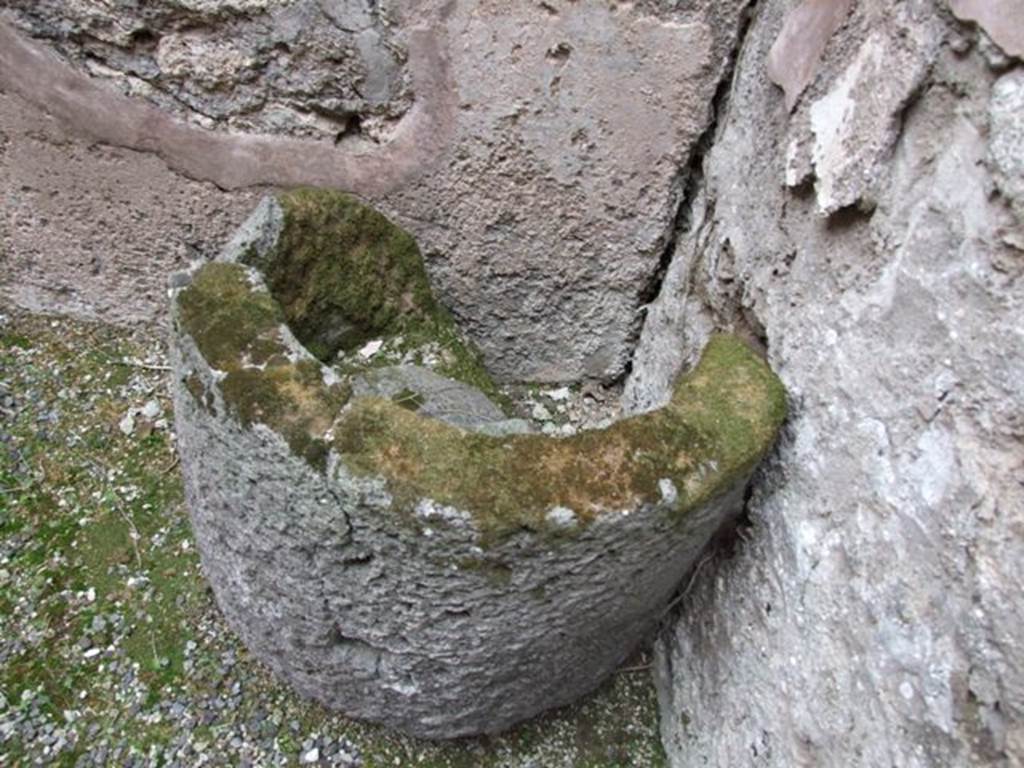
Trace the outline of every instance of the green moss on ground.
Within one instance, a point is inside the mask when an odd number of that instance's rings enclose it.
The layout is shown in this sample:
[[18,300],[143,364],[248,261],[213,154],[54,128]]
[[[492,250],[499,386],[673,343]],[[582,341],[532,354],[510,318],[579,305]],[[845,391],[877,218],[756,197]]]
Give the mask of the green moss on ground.
[[[15,401],[0,424],[0,765],[15,767],[43,764],[73,767],[82,755],[91,754],[92,765],[195,765],[213,759],[216,764],[298,765],[303,743],[345,742],[362,757],[365,768],[400,765],[430,768],[509,768],[522,765],[656,768],[666,763],[658,739],[656,698],[649,676],[642,671],[621,673],[587,700],[498,736],[443,744],[421,741],[350,721],[300,698],[252,659],[223,622],[203,579],[188,523],[170,432],[138,425],[135,435],[123,436],[117,425],[127,410],[155,397],[169,417],[170,405],[163,373],[123,363],[159,351],[152,339],[126,336],[122,329],[12,314],[0,331],[0,390]],[[66,745],[57,752],[42,739],[47,732],[62,737]]]
[[[0,721],[25,701],[63,726],[70,712],[103,712],[91,722],[113,723],[115,704],[97,681],[116,655],[131,673],[142,702],[183,672],[183,650],[192,633],[182,622],[203,592],[193,555],[180,549],[189,536],[179,480],[173,472],[174,458],[168,434],[160,430],[120,440],[117,424],[127,406],[119,395],[138,381],[134,367],[120,362],[138,349],[114,333],[61,323],[58,330],[39,320],[25,319],[17,326],[19,339],[0,337],[0,382],[16,404],[16,414],[0,428],[5,448],[0,451],[0,686],[0,699],[10,703],[11,710],[0,706]],[[27,765],[33,750],[15,740],[14,744],[0,744],[0,764]],[[84,750],[82,742],[49,759],[48,764],[71,765]]]

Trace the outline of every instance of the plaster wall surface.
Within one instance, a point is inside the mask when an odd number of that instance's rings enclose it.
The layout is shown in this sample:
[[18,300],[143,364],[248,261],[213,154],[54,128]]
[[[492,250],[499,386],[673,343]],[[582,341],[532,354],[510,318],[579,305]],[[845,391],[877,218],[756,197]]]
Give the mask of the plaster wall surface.
[[259,198],[256,189],[226,192],[209,183],[190,180],[174,172],[158,157],[83,139],[16,94],[0,92],[0,300],[35,311],[66,314],[118,323],[164,323],[167,275],[188,265],[191,260],[211,258]]

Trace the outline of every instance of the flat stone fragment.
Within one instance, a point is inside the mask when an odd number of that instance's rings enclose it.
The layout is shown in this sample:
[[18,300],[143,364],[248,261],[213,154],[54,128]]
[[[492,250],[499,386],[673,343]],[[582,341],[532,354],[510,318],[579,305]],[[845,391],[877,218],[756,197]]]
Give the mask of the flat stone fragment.
[[356,377],[352,382],[353,395],[360,397],[372,396],[387,399],[402,407],[428,417],[437,419],[453,425],[471,429],[484,425],[506,421],[507,417],[496,405],[477,389],[439,375],[428,369],[413,364],[372,369]]
[[[413,366],[347,372],[332,369],[308,353],[285,322],[287,314],[312,322],[289,303],[279,304],[254,266],[221,260],[198,269],[173,295],[173,352],[175,413],[186,492],[204,568],[226,618],[252,651],[300,691],[348,714],[435,739],[498,731],[548,708],[566,704],[595,687],[651,635],[676,587],[714,533],[740,510],[749,475],[772,444],[786,411],[784,390],[764,362],[736,338],[718,337],[710,343],[698,368],[681,380],[666,408],[561,440],[537,434],[480,434],[449,422],[509,424],[475,387]],[[402,296],[417,295],[416,272],[400,258],[404,243],[352,202],[306,192],[286,199],[281,241],[302,252],[307,245],[294,226],[302,211],[334,232],[345,231],[319,215],[325,210],[368,225],[401,253],[380,259],[406,267]],[[264,263],[293,259],[279,244],[246,257]],[[452,415],[451,403],[468,405],[472,418]],[[388,318],[387,329],[407,318]],[[446,402],[442,384],[455,394]]]

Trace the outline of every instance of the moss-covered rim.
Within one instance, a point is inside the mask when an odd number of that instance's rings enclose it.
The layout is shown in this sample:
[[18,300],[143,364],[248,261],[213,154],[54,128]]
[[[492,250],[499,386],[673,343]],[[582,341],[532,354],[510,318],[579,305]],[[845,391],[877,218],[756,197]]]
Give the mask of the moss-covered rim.
[[[223,403],[244,427],[263,422],[284,437],[293,451],[319,470],[325,470],[328,451],[326,434],[340,409],[349,399],[350,389],[346,381],[325,384],[322,365],[311,357],[298,355],[288,348],[284,335],[283,317],[278,306],[250,269],[238,264],[214,262],[203,267],[195,274],[192,283],[177,295],[177,332],[190,334],[209,367],[224,373],[218,385]],[[204,409],[213,410],[216,401],[192,372],[185,374],[183,386]]]
[[[469,432],[424,416],[404,404],[375,398],[353,398],[346,378],[338,382],[317,359],[289,349],[284,339],[287,314],[252,269],[239,264],[213,263],[202,267],[177,297],[179,331],[191,336],[208,365],[224,373],[218,385],[223,403],[241,424],[264,423],[283,437],[295,453],[323,472],[332,450],[356,476],[383,477],[398,511],[412,519],[417,502],[425,498],[470,512],[486,542],[520,530],[562,531],[548,516],[553,507],[569,508],[581,526],[606,511],[633,510],[640,504],[661,502],[680,515],[741,482],[770,448],[786,413],[785,390],[765,362],[738,339],[721,335],[711,339],[696,369],[678,381],[670,404],[657,411],[620,421],[605,429],[559,439],[538,435],[492,436]],[[417,309],[395,314],[374,332],[414,315],[436,317],[437,307],[414,278]],[[190,379],[185,385],[203,408],[211,408],[211,398]],[[306,191],[291,202],[292,208],[313,205]],[[400,270],[406,279],[416,271],[407,266]]]
[[362,476],[384,476],[398,509],[410,515],[420,499],[426,498],[470,512],[486,541],[493,541],[520,530],[562,534],[565,530],[548,516],[555,507],[569,508],[583,526],[605,512],[632,511],[642,504],[663,502],[680,520],[690,510],[742,483],[771,447],[787,412],[784,388],[765,363],[738,338],[718,335],[709,342],[696,369],[678,381],[670,404],[657,411],[620,421],[605,429],[583,432],[564,440],[536,434],[497,437],[467,432],[402,408],[389,401],[373,398],[356,398],[335,425],[333,447],[350,470]]
[[283,222],[276,244],[264,254],[252,250],[241,257],[243,262],[257,267],[295,337],[320,361],[331,365],[339,354],[351,353],[369,340],[401,337],[403,349],[412,350],[430,342],[444,352],[437,372],[480,389],[507,412],[510,404],[485,369],[480,352],[461,334],[449,312],[434,298],[419,248],[412,236],[375,210],[351,196],[331,190],[300,188],[278,196]]
[[[398,509],[410,515],[419,499],[427,498],[471,512],[485,538],[495,539],[521,529],[552,530],[546,516],[553,507],[568,507],[584,524],[605,510],[623,510],[664,499],[663,479],[671,481],[677,497],[671,504],[679,515],[733,486],[751,471],[770,447],[786,413],[784,389],[767,365],[740,340],[725,336],[713,337],[695,370],[679,380],[669,405],[655,412],[623,420],[607,428],[561,439],[537,435],[490,436],[466,431],[419,414],[391,401],[374,398],[351,399],[347,383],[324,384],[323,367],[310,357],[293,360],[281,336],[282,317],[265,288],[253,284],[247,267],[216,262],[202,268],[177,298],[181,330],[189,334],[210,366],[226,373],[218,385],[224,404],[244,426],[260,421],[279,433],[295,452],[323,471],[329,451],[335,450],[351,473],[384,477]],[[210,405],[192,382],[188,387],[203,408]]]

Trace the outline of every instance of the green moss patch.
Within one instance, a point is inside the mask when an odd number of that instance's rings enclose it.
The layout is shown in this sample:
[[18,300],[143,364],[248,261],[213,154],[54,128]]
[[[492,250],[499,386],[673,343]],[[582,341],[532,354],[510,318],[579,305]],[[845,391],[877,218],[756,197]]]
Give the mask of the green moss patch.
[[277,246],[264,261],[266,283],[279,303],[296,337],[316,356],[327,363],[341,350],[350,350],[371,339],[396,333],[400,317],[428,318],[437,311],[416,241],[378,212],[347,195],[326,190],[302,189],[281,195],[280,202],[284,211],[284,224]]
[[[488,374],[479,351],[460,334],[452,317],[433,297],[419,248],[412,236],[352,196],[329,190],[303,188],[279,196],[284,215],[283,228],[276,246],[261,258],[252,253],[247,260],[260,269],[271,294],[289,328],[313,356],[330,365],[372,339],[395,339],[394,352],[405,354],[433,346],[440,354],[438,373],[480,389],[507,412],[511,405]],[[366,361],[341,361],[342,369],[366,367]]]
[[239,265],[215,262],[204,266],[195,275],[191,284],[180,293],[178,300],[181,321],[185,329],[195,340],[207,362],[214,368],[226,371],[238,366],[243,355],[248,356],[253,363],[262,363],[275,354],[284,354],[288,351],[278,336],[278,328],[283,318],[277,305],[267,292],[254,290],[249,281],[247,268]]
[[[285,439],[293,451],[319,470],[325,468],[328,447],[324,437],[337,413],[350,396],[349,386],[341,383],[328,387],[323,382],[320,364],[310,360],[291,361],[280,333],[281,313],[266,289],[254,287],[249,281],[247,268],[239,264],[211,263],[199,269],[191,284],[179,295],[180,321],[210,365],[226,374],[220,385],[225,404],[245,427],[258,422],[273,429]],[[185,385],[201,405],[210,408],[209,399],[201,393],[202,385],[190,376]]]
[[784,389],[765,363],[739,340],[725,336],[713,338],[695,371],[678,382],[671,404],[661,410],[619,422],[604,430],[584,432],[562,441],[539,435],[490,436],[467,432],[398,407],[393,402],[372,398],[358,399],[336,428],[335,449],[356,473],[384,476],[399,507],[410,511],[421,497],[470,511],[488,542],[524,528],[537,531],[549,528],[545,515],[554,506],[570,507],[584,524],[604,510],[628,509],[661,499],[660,479],[670,479],[678,491],[678,515],[730,488],[756,465],[770,447],[786,413]]
[[392,398],[392,402],[410,411],[418,411],[425,403],[423,397],[418,393],[410,389],[406,388],[396,394]]

